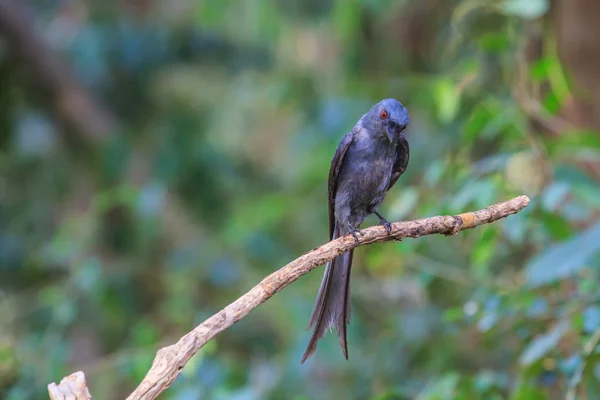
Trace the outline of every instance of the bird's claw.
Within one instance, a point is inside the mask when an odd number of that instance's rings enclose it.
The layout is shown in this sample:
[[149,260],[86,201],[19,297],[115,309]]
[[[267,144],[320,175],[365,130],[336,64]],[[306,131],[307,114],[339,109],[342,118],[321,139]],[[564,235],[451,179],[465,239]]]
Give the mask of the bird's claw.
[[372,212],[374,212],[377,217],[379,217],[380,222],[379,220],[380,225],[384,226],[388,234],[388,237],[391,233],[392,227],[390,222],[385,219],[377,210],[373,209]]
[[362,237],[362,232],[358,229],[353,227],[349,224],[348,223],[348,228],[350,233],[354,238],[357,244],[359,242],[359,238],[358,238],[357,234],[360,234]]
[[380,225],[384,226],[388,234],[388,237],[391,233],[392,227],[391,223],[384,218],[380,218]]

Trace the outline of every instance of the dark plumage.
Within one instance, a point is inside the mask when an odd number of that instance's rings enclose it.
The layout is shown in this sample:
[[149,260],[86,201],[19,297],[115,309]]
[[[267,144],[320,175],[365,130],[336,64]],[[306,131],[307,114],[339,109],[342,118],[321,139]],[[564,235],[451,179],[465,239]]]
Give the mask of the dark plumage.
[[[373,106],[342,139],[336,151],[331,164],[328,185],[328,197],[330,241],[350,233],[355,237],[360,225],[369,214],[374,213],[380,218],[380,223],[390,230],[390,224],[376,210],[387,192],[395,183],[407,167],[409,159],[409,146],[402,132],[410,122],[406,108],[395,99],[385,99]],[[344,356],[348,358],[346,335],[346,326],[350,317],[349,289],[353,251],[339,256],[327,264],[322,282],[311,314],[308,328],[314,327],[313,333],[303,358],[302,363],[316,350],[317,343],[329,328],[334,327],[339,337]]]

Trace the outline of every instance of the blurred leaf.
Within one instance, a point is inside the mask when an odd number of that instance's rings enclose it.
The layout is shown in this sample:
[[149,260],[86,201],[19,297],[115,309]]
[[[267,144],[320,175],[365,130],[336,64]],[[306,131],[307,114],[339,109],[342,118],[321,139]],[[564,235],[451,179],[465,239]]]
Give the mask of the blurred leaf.
[[454,120],[460,107],[460,97],[453,81],[449,79],[439,79],[434,86],[434,96],[437,106],[437,112],[439,120],[443,123],[449,123]]
[[125,205],[133,208],[138,198],[138,189],[131,185],[121,185],[109,189],[96,195],[93,206],[96,211],[100,213],[110,210],[112,207],[120,205]]
[[543,250],[535,256],[527,263],[526,270],[526,280],[527,284],[534,287],[546,284],[562,279],[571,277],[582,268],[586,265],[590,258],[600,251],[600,223],[596,223],[586,230],[566,242],[557,244],[549,247]]
[[460,375],[456,373],[450,373],[443,376],[436,381],[427,385],[419,394],[416,398],[416,400],[451,400],[455,398],[455,392],[460,381]]
[[482,230],[480,238],[471,255],[471,263],[476,279],[483,279],[487,278],[488,272],[487,267],[495,251],[497,242],[497,230],[492,227]]
[[566,321],[562,321],[554,328],[549,332],[536,336],[525,349],[521,355],[519,361],[520,365],[526,367],[538,361],[555,348],[564,335],[569,330],[569,325]]
[[530,70],[530,75],[532,79],[536,81],[540,81],[544,80],[548,78],[550,74],[549,72],[552,67],[555,63],[559,62],[556,58],[543,57],[531,63]]
[[492,117],[491,113],[487,109],[487,108],[480,104],[477,104],[473,109],[470,115],[464,128],[464,134],[463,138],[467,141],[472,141],[478,137],[479,137],[482,131],[488,122]]
[[477,326],[477,327],[480,332],[486,332],[493,328],[496,324],[498,317],[496,313],[494,312],[486,312],[479,320]]
[[561,370],[561,371],[567,375],[572,375],[573,373],[581,362],[581,356],[578,354],[574,354],[569,357],[560,361],[559,366]]
[[18,373],[18,356],[16,352],[14,340],[5,334],[0,334],[0,387],[8,387],[13,379],[15,379]]
[[505,380],[502,375],[493,371],[485,370],[478,373],[474,380],[474,385],[479,393],[484,393],[494,389],[494,388],[503,387],[505,384]]
[[159,339],[159,333],[156,326],[148,319],[140,319],[135,325],[132,332],[133,340],[135,345],[139,347],[144,347],[155,344]]
[[455,322],[462,319],[464,316],[464,312],[462,307],[453,307],[455,308],[450,308],[446,310],[445,311],[443,317],[446,322]]
[[600,306],[592,306],[586,308],[583,313],[584,328],[585,332],[590,334],[594,332],[600,328]]
[[502,7],[502,11],[507,14],[529,19],[534,19],[543,16],[549,9],[550,5],[548,0],[505,0]]
[[548,92],[544,97],[542,101],[542,105],[543,105],[545,110],[552,115],[553,115],[557,114],[560,109],[561,105],[561,101],[557,95],[553,92]]
[[594,131],[569,131],[553,139],[546,144],[550,157],[554,158],[556,157],[574,154],[578,151],[588,150],[600,151],[600,135]]
[[568,197],[572,189],[572,187],[570,183],[562,181],[555,181],[546,187],[541,195],[542,201],[542,205],[546,210],[551,211],[556,211],[560,206]]
[[463,212],[469,205],[473,205],[479,208],[484,207],[492,201],[496,193],[496,186],[491,180],[487,179],[488,180],[479,180],[466,183],[454,196],[449,205],[451,212]]
[[358,6],[353,3],[350,4],[343,0],[336,0],[333,12],[334,24],[339,37],[345,40],[352,40],[357,34],[356,28],[360,23],[360,10]]
[[222,27],[222,23],[226,16],[229,10],[233,6],[233,2],[228,0],[206,0],[208,1],[198,2],[198,6],[196,14],[198,24],[203,27],[209,26]]
[[479,45],[484,49],[488,51],[501,52],[510,48],[511,43],[509,37],[503,32],[487,32],[482,35],[479,39]]
[[503,132],[506,132],[509,128],[515,124],[516,109],[512,108],[507,108],[506,104],[500,104],[496,101],[488,101],[480,104],[477,104],[469,117],[464,129],[464,139],[470,141],[474,140],[478,138],[493,139]]
[[555,240],[565,240],[573,235],[573,229],[570,224],[568,220],[564,217],[560,215],[553,213],[544,212],[541,219],[544,226],[554,241]]
[[548,397],[543,389],[528,383],[525,384],[517,385],[516,388],[510,398],[510,400],[544,400],[548,398]]

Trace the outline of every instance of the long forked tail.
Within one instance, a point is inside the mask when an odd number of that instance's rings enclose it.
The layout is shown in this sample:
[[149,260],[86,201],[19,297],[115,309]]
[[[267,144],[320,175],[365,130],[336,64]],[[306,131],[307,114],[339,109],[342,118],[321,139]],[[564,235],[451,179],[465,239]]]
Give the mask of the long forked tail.
[[[322,338],[327,330],[333,326],[336,330],[345,358],[348,359],[347,343],[346,338],[346,325],[349,321],[350,317],[350,305],[349,298],[350,280],[353,252],[352,250],[339,256],[328,263],[326,267],[325,272],[309,321],[308,330],[314,325],[314,329],[309,343],[300,363],[303,363],[315,352],[318,340]],[[339,237],[339,233],[336,228],[332,239]]]

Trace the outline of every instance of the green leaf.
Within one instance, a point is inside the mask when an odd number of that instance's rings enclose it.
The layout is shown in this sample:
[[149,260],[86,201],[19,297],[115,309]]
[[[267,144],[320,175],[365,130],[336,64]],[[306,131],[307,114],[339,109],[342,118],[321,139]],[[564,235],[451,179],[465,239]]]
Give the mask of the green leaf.
[[558,345],[558,344],[561,339],[569,329],[569,324],[565,321],[563,321],[549,332],[537,336],[526,348],[521,355],[519,362],[522,366],[529,366],[542,358]]
[[600,251],[600,221],[568,241],[546,248],[536,255],[526,266],[526,280],[527,284],[534,287],[550,283],[558,280],[567,278],[572,276],[586,265],[590,258]]

